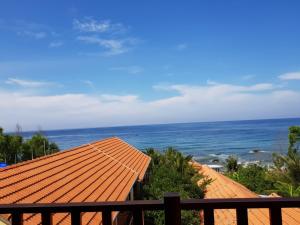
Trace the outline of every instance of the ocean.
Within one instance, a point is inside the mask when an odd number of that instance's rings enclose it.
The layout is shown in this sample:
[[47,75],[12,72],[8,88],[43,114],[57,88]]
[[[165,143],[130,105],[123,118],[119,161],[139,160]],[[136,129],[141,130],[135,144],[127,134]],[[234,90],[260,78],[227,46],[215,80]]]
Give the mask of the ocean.
[[[254,161],[271,162],[273,152],[286,153],[288,144],[288,128],[293,125],[300,125],[300,118],[296,119],[277,119],[259,120],[237,121],[215,122],[202,122],[154,125],[126,126],[116,127],[94,128],[60,130],[42,131],[51,141],[57,142],[61,150],[64,150],[90,142],[114,136],[118,137],[133,145],[141,150],[148,148],[154,148],[158,150],[163,150],[169,147],[174,147],[186,155],[192,155],[197,161],[206,163],[219,161],[223,161],[230,155],[234,155],[238,157],[239,161],[244,162]],[[27,138],[31,137],[34,132],[24,132],[23,136]]]

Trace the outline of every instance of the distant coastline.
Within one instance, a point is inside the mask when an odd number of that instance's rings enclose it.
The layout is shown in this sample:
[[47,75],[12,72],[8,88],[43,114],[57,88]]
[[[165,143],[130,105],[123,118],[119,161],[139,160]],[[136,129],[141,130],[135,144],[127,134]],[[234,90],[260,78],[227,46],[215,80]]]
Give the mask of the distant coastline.
[[[152,147],[160,150],[165,148],[171,146],[186,154],[193,155],[196,160],[202,162],[210,162],[217,159],[222,161],[230,155],[235,155],[242,161],[257,161],[270,162],[272,152],[286,152],[287,142],[288,127],[294,125],[300,125],[300,118],[288,118],[286,119],[248,120],[209,122],[179,123],[125,126],[94,128],[73,129],[59,130],[46,130],[42,132],[52,141],[56,142],[61,149],[66,149],[96,140],[117,136],[127,141],[142,150]],[[23,132],[24,138],[28,138],[35,132]]]
[[[231,122],[229,123],[239,122],[258,121],[269,121],[276,120],[274,121],[281,120],[300,120],[300,117],[288,117],[286,118],[270,118],[262,119],[264,118],[254,119],[250,119],[230,120],[225,120],[205,121],[192,121],[180,122],[160,123],[151,123],[139,124],[119,125],[106,126],[88,127],[80,127],[70,128],[66,128],[60,129],[62,128],[54,129],[46,129],[43,131],[58,131],[77,130],[89,129],[114,128],[133,127],[149,126],[166,125],[174,125],[200,123],[222,123],[222,122],[226,123]],[[26,132],[33,133],[31,132],[36,132],[36,130],[24,130],[25,134]],[[14,131],[9,131],[11,132],[6,132],[9,133],[14,133]]]

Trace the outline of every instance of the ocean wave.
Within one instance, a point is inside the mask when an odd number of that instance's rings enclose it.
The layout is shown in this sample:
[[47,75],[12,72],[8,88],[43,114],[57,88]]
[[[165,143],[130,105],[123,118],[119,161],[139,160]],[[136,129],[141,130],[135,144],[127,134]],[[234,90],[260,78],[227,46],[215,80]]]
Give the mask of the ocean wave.
[[202,156],[195,156],[194,155],[193,160],[198,161],[202,163],[224,163],[229,156],[230,155],[224,154],[208,154],[210,155]]
[[248,153],[252,154],[263,153],[268,153],[268,151],[266,151],[258,149],[252,149],[254,150],[250,150]]
[[208,155],[211,157],[218,158],[226,160],[230,155],[226,154],[218,153],[215,154],[213,153]]

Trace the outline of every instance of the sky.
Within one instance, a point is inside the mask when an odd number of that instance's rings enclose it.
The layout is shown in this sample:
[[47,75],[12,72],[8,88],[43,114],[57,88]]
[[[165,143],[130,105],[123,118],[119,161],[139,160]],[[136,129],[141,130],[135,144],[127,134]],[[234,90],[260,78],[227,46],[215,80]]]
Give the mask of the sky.
[[227,0],[152,1],[95,1],[73,1],[3,0],[0,4],[0,125],[7,131],[13,131],[18,122],[24,130],[77,128],[186,122],[300,117],[300,1]]

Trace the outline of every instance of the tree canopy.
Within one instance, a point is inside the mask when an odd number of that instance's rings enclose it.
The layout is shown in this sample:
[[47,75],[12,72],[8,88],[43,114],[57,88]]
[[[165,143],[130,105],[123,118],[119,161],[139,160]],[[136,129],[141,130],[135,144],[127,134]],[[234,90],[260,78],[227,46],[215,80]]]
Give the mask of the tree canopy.
[[227,175],[238,182],[244,185],[251,190],[257,193],[262,194],[268,194],[272,192],[275,192],[280,195],[286,197],[300,197],[300,156],[299,152],[300,132],[300,126],[293,126],[289,128],[289,132],[288,136],[289,144],[288,149],[286,154],[273,153],[273,166],[270,168],[264,167],[266,166],[256,164],[245,166],[239,166],[234,172],[235,163],[232,157],[227,160]]
[[5,134],[0,126],[0,161],[4,162],[7,164],[12,164],[24,161],[51,154],[59,151],[59,147],[53,142],[51,142],[40,132],[38,132],[31,137],[30,139],[24,140],[20,133],[20,129],[14,134]]
[[[198,173],[190,164],[191,156],[185,156],[181,153],[173,148],[169,148],[162,153],[149,148],[146,152],[152,159],[149,170],[150,172],[150,176],[149,180],[144,187],[144,199],[162,199],[165,192],[178,192],[182,198],[203,198],[205,192],[206,186],[211,180]],[[182,213],[182,225],[188,225],[199,224],[200,218],[199,211],[186,211]],[[146,212],[146,224],[151,224],[160,225],[164,224],[164,218],[162,212]],[[197,183],[201,179],[201,187],[199,187]]]
[[274,181],[279,194],[289,197],[296,197],[300,196],[300,156],[299,152],[300,130],[300,126],[293,126],[289,128],[289,134],[288,136],[289,140],[289,144],[288,151],[286,155],[278,154],[273,154],[274,168],[270,172],[270,179]]

